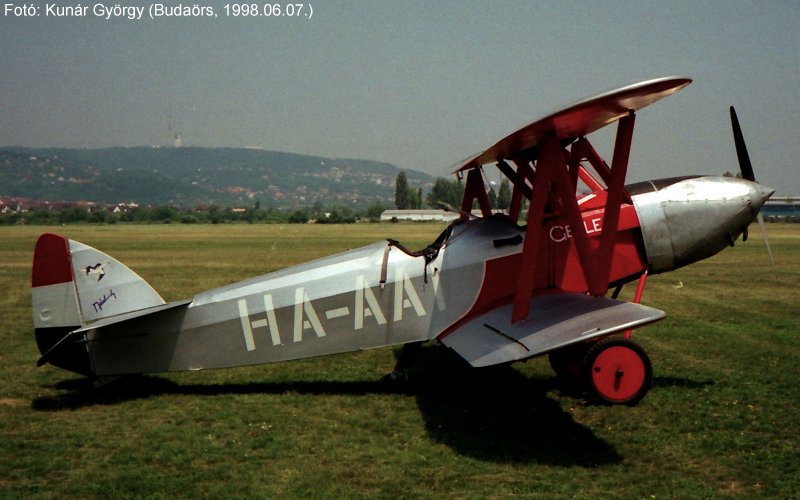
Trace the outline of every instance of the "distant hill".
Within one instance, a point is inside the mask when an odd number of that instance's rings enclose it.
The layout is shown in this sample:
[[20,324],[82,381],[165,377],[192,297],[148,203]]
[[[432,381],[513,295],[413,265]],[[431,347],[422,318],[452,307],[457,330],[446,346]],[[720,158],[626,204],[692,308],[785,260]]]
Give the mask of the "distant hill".
[[[251,205],[258,200],[263,207],[287,208],[313,205],[316,201],[326,205],[368,206],[378,202],[391,207],[394,202],[394,182],[399,170],[396,166],[374,161],[347,159],[335,159],[254,149],[185,147],[181,148],[140,147],[93,149],[70,149],[2,147],[0,151],[0,196],[11,196],[45,200],[77,201],[81,200],[111,203],[128,202],[190,206],[215,203],[228,206]],[[417,171],[406,171],[410,186],[429,190],[435,179]]]

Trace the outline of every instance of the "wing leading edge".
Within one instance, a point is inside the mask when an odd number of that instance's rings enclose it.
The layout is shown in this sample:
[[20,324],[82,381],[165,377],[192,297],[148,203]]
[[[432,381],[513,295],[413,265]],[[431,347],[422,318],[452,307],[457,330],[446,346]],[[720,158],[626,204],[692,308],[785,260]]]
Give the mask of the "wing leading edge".
[[531,123],[512,133],[484,151],[465,160],[455,166],[455,172],[462,172],[486,164],[506,159],[518,152],[538,146],[545,136],[552,135],[561,140],[572,140],[589,134],[684,88],[692,82],[690,78],[674,76],[645,81],[620,88],[581,100]]
[[667,316],[663,311],[643,305],[606,298],[573,293],[562,293],[532,298],[530,308],[531,314],[523,321],[511,323],[513,304],[506,305],[474,318],[443,338],[441,342],[455,351],[475,367],[484,367],[529,358],[576,343],[604,336],[657,321]]

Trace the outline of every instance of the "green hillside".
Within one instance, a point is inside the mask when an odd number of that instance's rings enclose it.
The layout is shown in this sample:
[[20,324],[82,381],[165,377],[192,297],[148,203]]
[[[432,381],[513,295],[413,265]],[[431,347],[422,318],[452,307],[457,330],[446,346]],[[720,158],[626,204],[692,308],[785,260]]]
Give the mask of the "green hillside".
[[[249,204],[260,201],[263,206],[286,207],[310,206],[317,202],[350,206],[366,206],[379,202],[390,206],[394,200],[394,181],[399,171],[394,165],[366,160],[336,159],[253,149],[189,147],[185,148],[123,147],[100,149],[69,149],[0,147],[0,196],[11,196],[47,200],[77,201],[82,200],[111,203],[134,202],[141,204],[168,204],[190,206],[205,203],[228,205]],[[421,186],[426,190],[432,186],[433,178],[423,173],[407,171],[411,186]]]

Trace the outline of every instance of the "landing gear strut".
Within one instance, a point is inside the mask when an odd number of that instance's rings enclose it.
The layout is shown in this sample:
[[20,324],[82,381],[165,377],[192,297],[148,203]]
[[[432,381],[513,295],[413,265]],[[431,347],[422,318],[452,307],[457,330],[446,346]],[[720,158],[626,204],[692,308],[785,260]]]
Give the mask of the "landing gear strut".
[[408,382],[408,370],[417,360],[421,351],[423,342],[411,342],[413,343],[404,344],[401,349],[395,366],[392,372],[383,377],[382,381],[390,383],[404,382]]

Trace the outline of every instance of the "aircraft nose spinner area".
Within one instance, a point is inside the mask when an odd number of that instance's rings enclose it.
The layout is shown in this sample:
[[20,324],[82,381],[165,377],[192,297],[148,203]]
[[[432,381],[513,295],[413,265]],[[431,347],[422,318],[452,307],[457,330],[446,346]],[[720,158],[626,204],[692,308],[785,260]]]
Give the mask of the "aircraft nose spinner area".
[[774,191],[751,181],[728,177],[702,177],[677,182],[657,191],[634,196],[633,201],[639,218],[647,256],[653,273],[666,272],[712,256],[733,243],[754,219],[762,206]]
[[755,213],[759,212],[764,203],[774,194],[775,190],[771,188],[764,186],[754,182],[751,182],[749,186],[750,190],[750,197],[751,205]]

